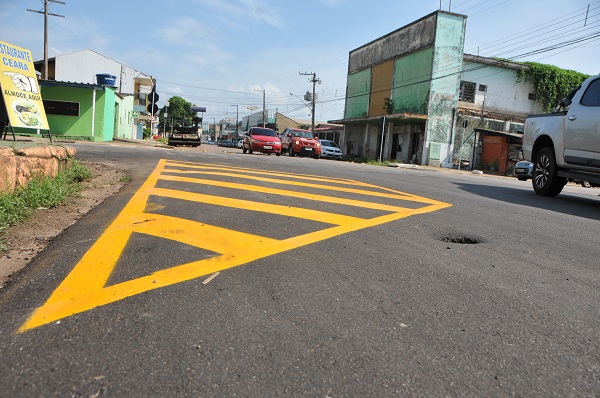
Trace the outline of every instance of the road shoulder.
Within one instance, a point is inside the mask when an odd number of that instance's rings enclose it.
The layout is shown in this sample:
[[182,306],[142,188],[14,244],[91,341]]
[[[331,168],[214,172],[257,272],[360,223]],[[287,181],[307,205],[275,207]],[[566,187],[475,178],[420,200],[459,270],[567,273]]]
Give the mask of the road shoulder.
[[125,173],[113,165],[86,162],[81,162],[90,169],[94,176],[92,181],[86,183],[80,197],[71,199],[68,204],[50,209],[38,209],[26,220],[20,224],[9,228],[4,238],[9,250],[0,252],[0,288],[4,287],[13,275],[25,267],[35,256],[46,248],[57,236],[106,199],[120,190],[127,180]]

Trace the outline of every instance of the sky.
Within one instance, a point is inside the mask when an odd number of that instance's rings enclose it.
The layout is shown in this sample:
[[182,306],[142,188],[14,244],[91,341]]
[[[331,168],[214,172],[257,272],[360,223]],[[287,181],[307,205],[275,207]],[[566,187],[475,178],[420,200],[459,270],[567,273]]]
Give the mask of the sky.
[[[48,18],[48,57],[90,49],[155,78],[161,106],[171,96],[179,96],[198,106],[205,106],[204,122],[244,116],[262,110],[263,90],[268,109],[277,109],[290,118],[310,120],[310,107],[301,99],[307,91],[312,91],[311,77],[299,73],[315,73],[320,82],[317,87],[316,121],[338,120],[343,118],[349,52],[440,9],[468,16],[464,53],[544,63],[593,75],[600,73],[600,0],[372,0],[367,2],[355,0],[164,0],[157,2],[134,0],[61,0],[64,4],[49,2],[49,12],[65,16]],[[34,60],[43,60],[44,16],[26,9],[43,10],[43,0],[0,0],[0,40],[31,50]]]

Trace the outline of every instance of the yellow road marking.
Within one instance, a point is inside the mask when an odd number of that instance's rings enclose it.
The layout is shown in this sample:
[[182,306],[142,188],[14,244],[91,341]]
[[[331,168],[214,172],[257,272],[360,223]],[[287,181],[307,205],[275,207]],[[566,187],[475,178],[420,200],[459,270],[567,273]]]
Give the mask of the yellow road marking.
[[162,176],[161,180],[180,182],[184,182],[214,186],[226,188],[270,194],[285,196],[289,196],[321,202],[339,204],[392,212],[405,210],[405,207],[394,206],[366,201],[356,200],[324,195],[314,194],[285,190],[281,189],[256,186],[239,183],[232,183],[213,180],[172,176]]
[[[18,332],[22,332],[79,313],[141,293],[197,278],[346,233],[386,223],[413,215],[436,211],[452,205],[445,203],[367,184],[347,180],[319,179],[315,176],[302,176],[298,182],[258,177],[252,179],[264,182],[325,190],[329,193],[340,192],[364,195],[375,199],[382,198],[418,202],[424,206],[414,209],[377,203],[373,201],[359,200],[218,181],[168,175],[174,172],[172,167],[197,167],[214,176],[237,177],[236,172],[244,174],[244,178],[261,171],[206,165],[199,165],[161,160],[156,168],[117,217],[85,254],[79,262],[43,305],[34,311]],[[285,215],[325,223],[331,226],[320,230],[281,240],[245,233],[194,221],[149,212],[163,207],[149,202],[150,196],[166,197],[257,212]],[[213,252],[215,257],[190,262],[154,272],[138,278],[107,286],[110,276],[133,233],[144,234],[178,242]],[[162,180],[200,184],[250,191],[379,210],[390,213],[378,217],[368,218],[353,217],[311,209],[259,203],[250,201],[156,187],[157,183]],[[381,192],[340,187],[336,184],[347,184],[385,191]],[[293,178],[289,173],[267,172],[272,177]],[[302,182],[307,180],[328,181],[331,185]]]
[[149,192],[154,195],[197,202],[220,205],[220,206],[272,214],[282,215],[339,225],[351,222],[356,221],[356,217],[349,216],[309,209],[290,206],[271,204],[267,206],[263,203],[259,203],[252,201],[236,199],[210,195],[160,188],[156,188]]

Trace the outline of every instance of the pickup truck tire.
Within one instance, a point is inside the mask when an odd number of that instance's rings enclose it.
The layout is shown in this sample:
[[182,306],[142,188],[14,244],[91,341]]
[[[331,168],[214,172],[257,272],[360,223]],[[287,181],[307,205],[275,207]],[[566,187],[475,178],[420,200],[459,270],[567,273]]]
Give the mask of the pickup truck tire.
[[566,178],[560,177],[559,178],[553,148],[549,147],[545,147],[537,152],[534,161],[532,184],[535,192],[539,195],[554,197],[560,193],[566,183]]
[[289,155],[290,157],[294,157],[295,155],[295,153],[291,147],[288,150]]

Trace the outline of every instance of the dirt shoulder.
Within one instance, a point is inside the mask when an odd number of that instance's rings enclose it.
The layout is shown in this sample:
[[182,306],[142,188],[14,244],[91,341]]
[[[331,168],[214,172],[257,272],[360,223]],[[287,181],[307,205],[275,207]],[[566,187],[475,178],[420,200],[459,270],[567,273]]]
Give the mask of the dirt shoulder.
[[4,238],[9,249],[0,253],[0,289],[4,286],[11,276],[26,266],[34,257],[48,246],[61,233],[108,197],[119,191],[127,179],[126,174],[121,170],[111,165],[99,163],[81,162],[93,172],[93,180],[86,183],[80,197],[71,199],[68,204],[50,209],[37,209],[32,216],[19,225],[9,228]]

